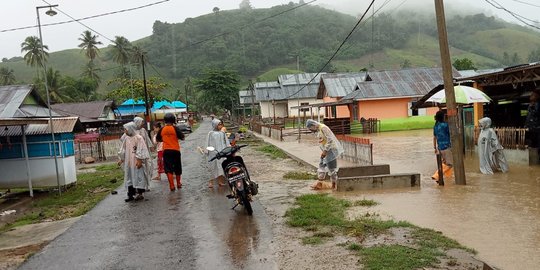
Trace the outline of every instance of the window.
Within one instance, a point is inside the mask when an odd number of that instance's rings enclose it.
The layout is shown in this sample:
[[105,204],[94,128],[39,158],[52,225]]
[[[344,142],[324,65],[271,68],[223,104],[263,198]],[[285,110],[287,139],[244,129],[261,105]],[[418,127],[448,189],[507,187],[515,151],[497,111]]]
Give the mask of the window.
[[[309,104],[309,102],[304,102],[300,103],[300,106],[308,106]],[[300,111],[303,112],[308,112],[309,110],[309,108],[301,108]]]

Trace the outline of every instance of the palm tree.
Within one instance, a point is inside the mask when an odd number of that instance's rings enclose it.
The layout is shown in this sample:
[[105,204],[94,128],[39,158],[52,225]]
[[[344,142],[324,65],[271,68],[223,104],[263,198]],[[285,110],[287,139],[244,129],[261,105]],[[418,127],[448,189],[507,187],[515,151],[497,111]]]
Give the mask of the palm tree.
[[83,67],[82,74],[81,73],[82,76],[90,79],[96,82],[96,85],[100,83],[98,82],[101,82],[101,79],[98,73],[99,71],[100,73],[101,69],[96,67],[96,66],[93,61],[89,61],[88,64]]
[[130,44],[129,40],[124,37],[120,36],[116,36],[114,41],[114,45],[112,47],[112,59],[117,63],[123,66],[129,63],[130,61],[130,55],[132,47],[131,42]]
[[47,79],[49,89],[49,93],[51,100],[52,103],[63,103],[66,99],[64,98],[70,99],[65,95],[63,95],[59,92],[62,90],[61,81],[61,76],[59,71],[57,70],[53,70],[52,68],[48,68],[46,73],[45,75]]
[[91,63],[98,56],[99,52],[99,48],[97,48],[97,45],[101,45],[103,43],[99,41],[97,41],[97,36],[92,34],[89,30],[85,30],[79,39],[79,40],[83,42],[77,46],[86,51],[85,52],[86,56],[90,59]]
[[146,52],[141,48],[138,46],[133,46],[131,52],[131,62],[134,63],[135,63],[140,66],[141,64],[142,59],[143,55],[146,56]]
[[[44,45],[42,46],[41,42],[39,38],[35,36],[28,36],[25,40],[21,45],[21,52],[25,53],[24,58],[27,64],[33,67],[43,67],[47,60],[49,54],[44,50],[48,50],[48,46]],[[37,68],[36,73],[39,79],[39,73]]]
[[14,84],[16,80],[14,75],[14,71],[13,69],[9,69],[6,67],[0,67],[0,85],[9,85]]

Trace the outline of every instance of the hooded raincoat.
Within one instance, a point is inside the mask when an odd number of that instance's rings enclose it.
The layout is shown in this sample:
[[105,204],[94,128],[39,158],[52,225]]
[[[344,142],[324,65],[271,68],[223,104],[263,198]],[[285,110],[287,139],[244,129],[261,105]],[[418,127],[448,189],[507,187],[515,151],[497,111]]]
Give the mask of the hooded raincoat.
[[[131,186],[137,189],[148,189],[147,180],[146,161],[150,159],[149,152],[143,138],[136,131],[136,127],[134,123],[128,123],[123,126],[127,131],[120,150],[118,154],[121,161],[123,161],[124,179],[126,188]],[[137,169],[136,165],[138,159],[142,161],[142,167]]]
[[485,117],[479,120],[479,125],[481,129],[478,139],[478,152],[480,167],[480,171],[484,174],[493,174],[493,172],[499,170],[503,172],[508,172],[508,165],[505,157],[503,152],[503,148],[499,142],[498,138],[495,132],[491,127],[491,118]]
[[[211,121],[213,130],[208,133],[207,139],[207,143],[206,147],[210,146],[214,147],[216,151],[208,151],[208,160],[212,159],[217,153],[230,145],[225,133],[219,130],[218,125],[222,122],[216,118]],[[224,175],[223,169],[221,165],[224,159],[216,159],[209,163],[209,169],[213,178],[216,178]]]
[[[321,160],[321,164],[319,166],[318,173],[321,174],[328,172],[332,180],[333,181],[337,180],[337,173],[339,169],[337,165],[334,161],[344,152],[344,150],[339,141],[329,127],[312,119],[308,119],[306,122],[306,126],[309,128],[313,126],[317,127],[317,135],[319,143],[319,146],[322,151],[326,151],[326,156]],[[335,164],[336,164],[335,169],[331,164]]]

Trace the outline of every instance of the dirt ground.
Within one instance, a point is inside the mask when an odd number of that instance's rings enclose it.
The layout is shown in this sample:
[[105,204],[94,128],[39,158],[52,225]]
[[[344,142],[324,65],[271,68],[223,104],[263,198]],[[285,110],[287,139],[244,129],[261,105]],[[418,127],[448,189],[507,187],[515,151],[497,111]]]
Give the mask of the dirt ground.
[[[314,170],[290,159],[273,159],[269,156],[259,152],[252,147],[248,147],[242,150],[245,161],[252,177],[259,185],[259,193],[257,197],[272,223],[274,238],[272,245],[280,269],[286,270],[307,269],[362,269],[361,258],[352,251],[345,249],[348,243],[358,242],[358,240],[345,236],[336,236],[320,245],[304,245],[301,239],[312,234],[298,228],[291,228],[286,223],[285,212],[293,205],[295,198],[300,195],[317,192],[332,192],[330,191],[314,191],[309,188],[314,180],[283,180],[283,175],[290,171],[302,171],[309,172]],[[0,269],[14,269],[29,256],[44,247],[46,243],[9,250],[0,251]],[[482,263],[463,251],[453,250],[447,254],[455,259],[442,261],[435,269],[461,269],[465,270],[482,269]],[[407,229],[393,229],[391,235],[384,235],[374,239],[366,239],[363,245],[368,246],[383,243],[387,244],[394,243],[407,245],[408,233]],[[352,218],[362,210],[354,209],[349,215]],[[19,215],[24,212],[25,207],[20,207]]]
[[[312,234],[301,229],[289,227],[286,223],[285,212],[293,205],[295,198],[300,195],[318,192],[332,192],[330,191],[313,191],[310,186],[315,180],[283,180],[283,175],[290,171],[304,171],[309,172],[314,170],[290,159],[273,159],[268,156],[248,147],[243,150],[245,159],[251,176],[259,185],[259,193],[257,197],[273,224],[274,236],[274,243],[279,269],[309,269],[313,270],[320,269],[362,269],[361,258],[352,251],[345,248],[348,243],[358,243],[360,240],[345,236],[336,236],[320,245],[304,245],[301,239]],[[446,253],[452,259],[441,259],[440,264],[432,269],[456,269],[463,270],[482,269],[483,263],[475,259],[472,255],[461,250],[451,250]],[[409,230],[404,228],[391,229],[392,234],[384,235],[371,239],[367,239],[363,242],[364,246],[370,246],[378,244],[395,244],[408,245]],[[349,215],[350,219],[364,211],[357,207],[353,207]],[[385,217],[385,213],[379,213],[381,217]]]

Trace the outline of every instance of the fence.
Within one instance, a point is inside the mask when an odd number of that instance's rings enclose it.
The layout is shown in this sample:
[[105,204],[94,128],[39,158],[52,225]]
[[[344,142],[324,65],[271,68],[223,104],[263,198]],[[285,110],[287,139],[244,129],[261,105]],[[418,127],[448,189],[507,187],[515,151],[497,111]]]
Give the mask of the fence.
[[361,138],[344,135],[335,135],[340,141],[344,149],[344,153],[342,154],[342,158],[348,161],[359,164],[364,165],[373,165],[373,145],[368,138]]
[[282,130],[284,129],[279,126],[267,125],[261,125],[261,130],[260,134],[271,138],[276,140],[283,141],[283,133]]
[[109,157],[113,157],[117,156],[119,150],[121,145],[119,138],[120,138],[120,135],[100,135],[96,133],[90,134],[79,134],[75,136],[75,146],[74,144],[75,152],[75,157],[78,158],[79,162],[83,164],[85,157],[91,157],[98,161],[104,161]]
[[[493,128],[496,133],[500,143],[505,149],[526,149],[527,145],[526,136],[527,130],[526,128],[504,127],[500,127],[498,128]],[[468,151],[474,151],[474,148],[477,143],[480,132],[479,127],[465,127],[464,131],[465,145],[465,149]]]

